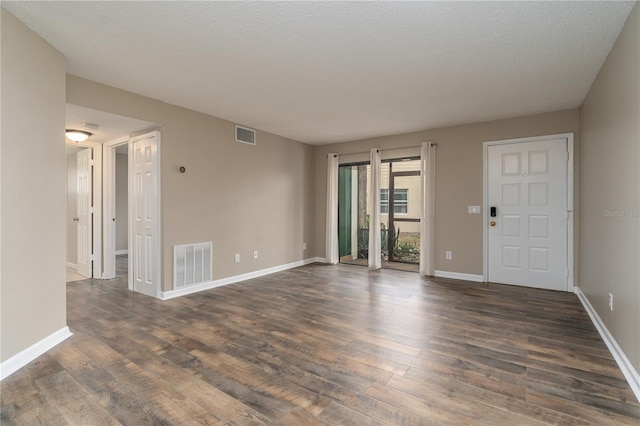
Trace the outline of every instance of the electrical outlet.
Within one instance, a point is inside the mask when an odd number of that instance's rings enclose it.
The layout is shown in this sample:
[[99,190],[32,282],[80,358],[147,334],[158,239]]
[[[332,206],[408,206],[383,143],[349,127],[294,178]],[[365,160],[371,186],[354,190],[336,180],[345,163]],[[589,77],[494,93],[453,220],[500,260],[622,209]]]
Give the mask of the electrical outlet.
[[303,242],[302,245],[302,249],[305,250],[307,249],[307,245],[306,242]]
[[234,259],[235,263],[239,263],[240,261],[240,254],[238,253],[236,253],[234,257]]
[[258,259],[258,251],[256,250],[254,250],[253,254],[253,258],[254,260]]
[[445,254],[447,260],[452,260],[452,252],[450,251],[446,251]]
[[610,311],[613,311],[613,297],[612,293],[609,293],[609,297],[608,302]]

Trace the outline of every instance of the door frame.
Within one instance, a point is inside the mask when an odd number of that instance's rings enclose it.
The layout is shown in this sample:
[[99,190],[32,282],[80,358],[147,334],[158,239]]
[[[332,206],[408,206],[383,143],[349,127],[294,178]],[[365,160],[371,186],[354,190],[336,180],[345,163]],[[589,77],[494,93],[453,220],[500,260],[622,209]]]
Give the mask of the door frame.
[[488,230],[487,226],[488,216],[488,148],[491,146],[522,143],[560,139],[565,139],[567,142],[568,157],[567,162],[567,198],[566,202],[567,220],[567,292],[574,292],[574,133],[562,133],[564,134],[545,135],[541,136],[483,142],[483,251],[483,281],[488,283],[489,248],[488,250]]
[[[124,145],[128,145],[130,140],[129,136],[124,136],[104,143],[103,162],[104,166],[103,170],[104,176],[103,184],[104,190],[103,223],[104,245],[104,271],[103,278],[107,279],[111,279],[115,278],[115,263],[116,249],[115,245],[116,231],[116,227],[112,220],[115,215],[116,204],[115,199],[115,183],[116,175],[115,171],[116,157],[116,148]],[[128,191],[131,191],[131,184],[130,175],[128,174],[127,179]],[[128,226],[130,226],[130,215],[127,213],[127,218]]]
[[133,218],[134,213],[133,162],[133,143],[154,134],[156,138],[157,164],[156,174],[157,178],[157,196],[154,204],[157,211],[158,220],[154,232],[158,237],[153,250],[156,266],[157,286],[155,290],[155,297],[160,298],[162,291],[162,278],[161,246],[162,242],[161,229],[161,177],[160,173],[161,167],[161,133],[157,130],[134,136],[124,136],[105,143],[104,162],[104,226],[103,230],[105,237],[105,279],[115,278],[115,227],[109,218],[113,218],[115,213],[115,148],[126,144],[128,148],[128,212],[127,216],[128,226],[128,247],[129,251],[128,262],[128,289],[134,291],[133,273],[135,252],[133,248],[134,235]]
[[[370,167],[370,160],[340,163],[338,169],[345,167],[351,168],[350,174],[351,182],[350,190],[351,192],[350,202],[351,214],[349,219],[351,226],[350,235],[348,236],[351,240],[351,251],[348,255],[350,255],[352,260],[357,260],[360,253],[360,240],[359,242],[360,232],[358,214],[358,203],[360,187],[359,186],[358,179],[359,175],[356,168],[361,166]],[[340,232],[340,226],[338,226],[338,240],[344,235]],[[340,191],[340,173],[338,173],[338,192]],[[347,256],[339,256],[339,262],[344,262],[348,263],[348,261],[341,259]],[[338,209],[340,207],[340,198],[338,193]]]
[[92,193],[93,193],[92,241],[93,259],[92,278],[96,278],[101,279],[103,270],[102,267],[103,252],[102,247],[102,188],[103,152],[103,144],[96,142],[90,142],[86,141],[77,143],[73,142],[66,142],[66,145],[74,147],[91,148],[93,159]]

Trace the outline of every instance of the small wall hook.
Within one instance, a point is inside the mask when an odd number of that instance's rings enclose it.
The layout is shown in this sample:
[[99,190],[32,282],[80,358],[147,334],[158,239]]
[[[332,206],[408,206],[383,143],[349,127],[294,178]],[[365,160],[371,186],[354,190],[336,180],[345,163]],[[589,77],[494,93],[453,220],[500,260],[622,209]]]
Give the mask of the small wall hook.
[[179,169],[180,173],[184,173],[186,172],[186,168],[184,166],[180,166]]

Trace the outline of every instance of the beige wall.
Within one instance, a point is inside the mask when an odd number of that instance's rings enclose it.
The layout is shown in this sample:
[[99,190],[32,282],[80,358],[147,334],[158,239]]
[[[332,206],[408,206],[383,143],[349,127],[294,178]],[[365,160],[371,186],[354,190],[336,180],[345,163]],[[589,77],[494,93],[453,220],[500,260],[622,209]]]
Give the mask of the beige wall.
[[1,347],[0,360],[4,361],[66,326],[65,247],[65,195],[66,182],[64,129],[65,121],[65,60],[63,56],[4,9],[1,9],[1,123],[1,233]]
[[128,155],[124,154],[116,154],[116,177],[115,175],[116,187],[116,250],[128,250]]
[[[636,4],[624,28],[590,90],[581,108],[581,178],[580,208],[581,214],[579,251],[581,260],[579,285],[636,370],[640,372],[640,229],[638,213],[640,206],[640,6]],[[614,311],[610,312],[608,306],[608,293],[614,295]]]
[[[163,287],[165,291],[172,289],[172,254],[174,245],[213,241],[213,278],[218,279],[285,264],[314,256],[314,147],[261,131],[257,131],[257,146],[234,142],[234,123],[69,75],[67,81],[67,102],[86,107],[161,124],[161,159]],[[241,263],[234,263],[234,253],[241,253]],[[252,260],[253,249],[259,251],[259,260]],[[186,166],[186,174],[179,173],[179,166]],[[307,250],[302,250],[303,241],[307,243]]]
[[[575,153],[577,159],[578,145],[579,112],[574,109],[524,117],[464,125],[316,147],[316,253],[323,257],[325,252],[326,153],[350,154],[369,151],[374,146],[384,151],[420,145],[424,141],[437,142],[435,238],[436,270],[482,275],[483,271],[483,231],[482,214],[469,215],[466,207],[470,205],[483,205],[483,142],[488,141],[575,132]],[[445,260],[445,251],[453,251],[453,260]],[[363,156],[349,155],[344,158],[361,160]]]
[[67,240],[67,263],[76,264],[77,260],[77,223],[72,219],[76,216],[77,210],[77,153],[75,152],[67,154],[67,205],[66,218]]

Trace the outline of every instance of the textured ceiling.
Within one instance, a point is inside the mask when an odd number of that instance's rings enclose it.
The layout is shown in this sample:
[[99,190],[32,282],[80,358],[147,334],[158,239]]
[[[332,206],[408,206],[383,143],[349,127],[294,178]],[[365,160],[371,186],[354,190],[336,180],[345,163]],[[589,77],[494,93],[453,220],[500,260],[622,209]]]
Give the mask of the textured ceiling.
[[2,1],[2,5],[66,56],[68,73],[308,143],[320,144],[579,107],[635,3],[631,2],[287,2],[20,2]]

